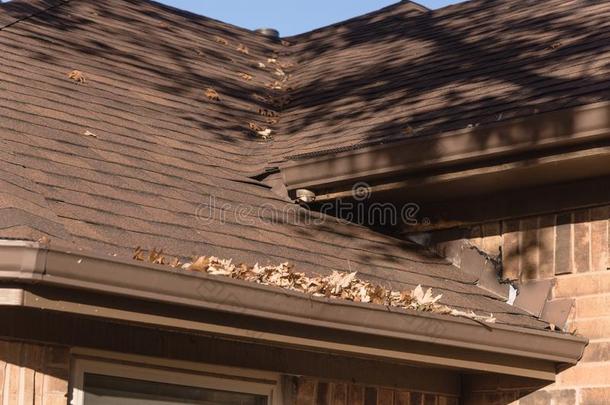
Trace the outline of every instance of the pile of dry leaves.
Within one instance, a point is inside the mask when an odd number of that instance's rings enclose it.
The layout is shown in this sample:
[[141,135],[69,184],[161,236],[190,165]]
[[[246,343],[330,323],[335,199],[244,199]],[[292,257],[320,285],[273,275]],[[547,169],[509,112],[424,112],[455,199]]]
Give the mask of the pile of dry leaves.
[[386,306],[423,311],[469,318],[481,322],[494,323],[495,319],[492,314],[486,315],[479,315],[471,311],[467,312],[454,309],[439,303],[442,295],[434,296],[431,289],[425,291],[420,285],[411,291],[393,291],[367,281],[357,278],[357,273],[343,273],[334,271],[330,276],[308,276],[303,273],[295,271],[292,265],[285,263],[275,266],[248,266],[244,264],[236,265],[230,260],[225,260],[214,257],[201,256],[191,262],[183,263],[176,258],[169,259],[160,251],[153,250],[147,254],[142,249],[137,248],[134,254],[134,259],[159,264],[169,265],[175,268],[206,273],[211,275],[222,276],[270,286],[274,286],[307,294],[318,297],[327,297],[365,303],[372,303]]

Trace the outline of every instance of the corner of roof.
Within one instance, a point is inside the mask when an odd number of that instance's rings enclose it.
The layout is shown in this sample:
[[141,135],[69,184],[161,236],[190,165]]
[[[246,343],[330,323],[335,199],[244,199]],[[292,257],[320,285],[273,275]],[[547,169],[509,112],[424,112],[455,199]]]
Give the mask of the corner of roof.
[[417,2],[409,0],[401,0],[400,4],[408,3],[414,7],[418,9],[423,12],[428,12],[433,10]]

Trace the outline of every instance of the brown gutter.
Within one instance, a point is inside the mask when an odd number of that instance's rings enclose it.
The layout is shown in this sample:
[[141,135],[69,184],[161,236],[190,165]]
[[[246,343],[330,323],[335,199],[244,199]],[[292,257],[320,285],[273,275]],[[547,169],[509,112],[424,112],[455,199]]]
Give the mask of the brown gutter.
[[501,159],[505,161],[521,161],[525,153],[552,151],[558,148],[585,146],[592,143],[610,140],[610,103],[604,102],[566,110],[561,110],[499,123],[436,135],[409,138],[402,141],[316,156],[297,156],[280,167],[287,189],[292,192],[299,189],[334,191],[340,192],[342,188],[347,189],[356,181],[369,181],[375,184],[383,183],[384,179],[393,179],[406,174],[425,170],[429,172],[436,170],[451,171],[453,167],[475,166]]
[[[0,245],[0,280],[14,284],[37,285],[108,294],[110,306],[114,295],[131,299],[152,301],[172,306],[186,306],[269,321],[289,323],[295,327],[262,331],[215,323],[180,319],[179,307],[172,316],[156,316],[127,311],[106,311],[105,316],[130,321],[205,332],[235,338],[381,359],[531,377],[553,381],[557,366],[573,365],[580,359],[587,342],[584,338],[531,329],[492,325],[488,328],[467,319],[421,312],[390,309],[380,306],[319,298],[271,287],[220,277],[169,269],[165,267],[53,247],[48,248],[32,242],[2,241]],[[101,316],[98,308],[79,303],[70,305],[25,294],[21,305]],[[360,340],[330,338],[331,332],[366,337]],[[316,334],[321,330],[330,331],[324,334]]]

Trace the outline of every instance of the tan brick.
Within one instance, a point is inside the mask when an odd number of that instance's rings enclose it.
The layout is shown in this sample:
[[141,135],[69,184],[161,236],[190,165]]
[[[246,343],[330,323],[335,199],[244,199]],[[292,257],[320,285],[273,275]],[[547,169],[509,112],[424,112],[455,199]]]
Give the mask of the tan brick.
[[603,388],[586,388],[581,390],[580,397],[580,403],[588,405],[605,405],[610,404],[610,387],[605,387]]
[[504,405],[508,404],[516,399],[515,393],[511,392],[495,392],[491,393],[475,393],[470,395],[464,402],[465,405]]
[[483,235],[482,246],[482,250],[490,255],[494,256],[498,256],[500,253],[500,249],[502,245],[502,241],[501,230],[500,222],[494,222],[492,223],[487,223],[482,225]]
[[315,391],[316,384],[314,380],[302,378],[300,378],[297,384],[298,385],[297,392],[297,399],[296,401],[297,405],[314,405]]
[[554,295],[556,298],[573,297],[603,293],[610,293],[610,272],[590,272],[592,273],[564,276],[556,278],[556,284],[554,290]]
[[609,237],[609,226],[610,208],[609,206],[591,209],[591,271],[602,271],[608,269]]
[[365,388],[364,397],[364,405],[376,405],[377,403],[378,393],[378,389],[375,387],[367,387]]
[[590,230],[591,225],[590,222],[590,210],[582,210],[574,213],[574,243],[573,249],[574,259],[574,271],[579,273],[591,271],[591,260],[590,243],[591,239]]
[[65,395],[53,394],[45,394],[43,400],[43,404],[46,405],[66,405],[67,403],[67,396]]
[[550,404],[559,405],[572,405],[576,404],[577,392],[575,389],[559,389],[557,390],[543,390],[535,392],[524,397],[519,401],[519,405],[546,405]]
[[330,402],[330,395],[329,384],[325,382],[319,382],[317,383],[316,394],[316,405],[328,405]]
[[576,319],[605,316],[610,316],[610,294],[604,294],[604,295],[585,297],[575,299],[575,313]]
[[[28,404],[35,401],[36,385],[35,387],[36,379],[36,370],[41,370],[43,365],[43,353],[44,349],[41,345],[25,344],[23,345],[22,354],[23,364],[25,368],[23,372],[23,394],[26,399]],[[67,393],[67,382],[66,385],[66,389],[63,393]]]
[[551,394],[547,391],[538,391],[519,399],[519,405],[547,405],[551,403]]
[[331,386],[332,390],[331,403],[333,405],[347,405],[347,388],[346,384],[332,384]]
[[395,405],[411,405],[410,398],[410,392],[406,391],[398,391],[395,397]]
[[555,273],[558,275],[572,273],[574,269],[573,256],[573,235],[572,216],[568,214],[557,215],[557,223],[555,235],[556,236],[555,243]]
[[50,346],[46,346],[44,353],[44,363],[46,368],[50,368],[58,370],[69,370],[69,364],[70,360],[69,349],[62,347]]
[[423,394],[419,393],[411,393],[410,399],[411,405],[423,405],[423,398],[424,400]]
[[363,405],[364,403],[364,388],[363,386],[355,385],[350,385],[348,388],[348,392],[349,402],[347,402],[351,405]]
[[503,233],[503,248],[502,253],[503,275],[503,279],[514,280],[518,280],[521,274],[520,247],[520,242],[519,221],[506,221],[502,223]]
[[605,362],[610,361],[610,342],[590,342],[588,346],[585,349],[581,362]]
[[530,218],[520,221],[521,234],[519,252],[520,250],[521,268],[521,280],[527,280],[538,279],[538,260],[539,256],[538,235],[538,218]]
[[0,361],[0,398],[4,397],[3,396],[5,385],[5,379],[6,375],[7,363],[3,361]]
[[47,394],[63,394],[67,393],[68,387],[68,382],[62,377],[57,377],[52,375],[46,374],[44,377],[43,385],[44,393]]
[[20,369],[22,368],[17,365],[13,364],[8,364],[7,366],[6,373],[5,388],[8,392],[8,404],[18,404],[20,395],[19,396],[20,380]]
[[429,394],[425,394],[424,397],[424,405],[437,405],[438,398],[437,395]]
[[610,337],[610,317],[601,317],[597,318],[590,318],[583,320],[577,320],[568,324],[569,331],[576,330],[578,334],[583,335],[592,340],[606,338]]
[[557,378],[557,384],[561,386],[570,387],[590,387],[610,385],[610,364],[606,363],[584,363],[560,373]]
[[[29,405],[33,404],[35,396],[35,370],[28,368],[23,368],[22,373],[22,377],[21,382],[23,385],[21,389],[21,394],[25,400],[25,403]],[[67,394],[67,388],[66,391]]]
[[43,405],[43,394],[44,374],[41,372],[36,372],[34,378],[34,388],[35,392],[34,401],[34,405]]
[[545,216],[540,218],[539,223],[538,235],[539,253],[538,264],[539,262],[539,278],[552,278],[555,274],[555,234],[556,216],[552,215],[553,216]]
[[378,394],[377,405],[393,405],[394,399],[394,393],[392,390],[388,389],[379,389]]
[[[459,403],[459,399],[454,397],[439,397],[439,400],[438,405],[458,405]],[[401,404],[396,404],[399,405]]]

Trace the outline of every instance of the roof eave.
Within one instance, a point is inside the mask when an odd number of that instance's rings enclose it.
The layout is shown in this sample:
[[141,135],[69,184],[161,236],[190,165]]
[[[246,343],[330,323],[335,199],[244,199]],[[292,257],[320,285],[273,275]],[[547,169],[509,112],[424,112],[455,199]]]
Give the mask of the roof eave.
[[[492,325],[487,328],[475,322],[455,317],[412,311],[393,310],[383,307],[312,297],[276,288],[202,274],[169,269],[165,267],[55,247],[49,248],[33,242],[19,241],[0,241],[0,280],[14,288],[16,283],[25,289],[20,305],[94,316],[114,317],[121,320],[196,331],[269,344],[285,345],[386,360],[506,374],[552,381],[558,367],[575,364],[582,355],[588,340],[579,337],[531,329]],[[112,306],[112,297],[117,295],[135,300],[152,301],[176,308],[176,316],[166,317],[159,316],[147,317],[138,312],[101,310],[81,303],[69,304],[65,300],[60,303],[27,292],[27,285],[45,286],[107,294],[108,306]],[[252,318],[294,325],[295,330],[256,330],[230,325],[221,325],[203,321],[183,320],[179,317],[181,305]],[[3,305],[15,305],[14,298]]]
[[[399,184],[402,179],[411,176],[418,179],[424,173],[457,173],[465,170],[471,187],[477,186],[472,180],[474,175],[483,180],[484,176],[473,172],[473,168],[483,167],[501,160],[503,171],[507,167],[506,162],[522,162],[535,153],[548,156],[563,148],[584,148],[610,140],[610,102],[601,102],[584,106],[535,115],[486,126],[470,128],[441,134],[409,138],[402,141],[364,147],[357,147],[342,152],[296,156],[280,166],[283,178],[289,192],[293,193],[298,189],[308,189],[324,199],[332,199],[349,192],[354,183],[364,181],[383,189],[388,188],[387,184],[395,188],[407,188],[409,184]],[[419,185],[423,182],[418,180],[414,182]],[[515,169],[524,167],[520,163]],[[487,183],[480,181],[481,186]]]

